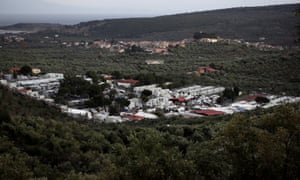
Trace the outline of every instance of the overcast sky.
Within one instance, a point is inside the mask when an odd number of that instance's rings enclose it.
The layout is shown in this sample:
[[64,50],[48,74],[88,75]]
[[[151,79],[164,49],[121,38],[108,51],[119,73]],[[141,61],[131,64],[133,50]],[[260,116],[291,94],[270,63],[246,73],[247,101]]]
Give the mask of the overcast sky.
[[283,4],[300,3],[300,0],[0,0],[0,14],[108,14],[112,15],[117,14],[131,15],[129,14],[150,15],[158,15],[190,12],[225,8],[236,7],[257,6],[279,4]]

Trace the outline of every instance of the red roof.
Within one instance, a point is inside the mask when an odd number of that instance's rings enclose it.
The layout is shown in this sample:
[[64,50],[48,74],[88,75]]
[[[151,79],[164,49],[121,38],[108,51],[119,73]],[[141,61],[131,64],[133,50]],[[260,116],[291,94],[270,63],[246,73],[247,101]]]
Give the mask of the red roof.
[[218,70],[213,68],[209,66],[200,66],[199,69],[199,71],[206,71],[211,72],[218,71]]
[[112,80],[112,77],[111,76],[107,76],[103,78],[106,80]]
[[135,120],[140,120],[144,118],[143,116],[140,116],[129,113],[125,113],[121,115],[121,117],[130,119]]
[[193,112],[198,114],[207,115],[205,116],[216,115],[224,115],[225,113],[221,111],[218,111],[210,109],[207,109],[203,110],[194,110]]
[[20,93],[27,93],[29,90],[25,88],[22,88],[18,90]]
[[187,100],[185,98],[181,97],[177,98],[172,98],[168,100],[173,101],[185,102]]
[[120,79],[122,80],[118,80],[118,82],[123,83],[127,83],[134,84],[140,82],[138,80],[130,79]]
[[14,72],[19,71],[22,69],[18,67],[12,67],[14,68],[10,68],[10,71]]

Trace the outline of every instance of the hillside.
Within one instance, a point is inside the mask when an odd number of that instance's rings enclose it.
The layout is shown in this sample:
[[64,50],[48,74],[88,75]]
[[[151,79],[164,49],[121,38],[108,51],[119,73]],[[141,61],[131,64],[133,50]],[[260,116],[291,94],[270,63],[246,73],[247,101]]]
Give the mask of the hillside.
[[0,179],[29,179],[33,178],[60,179],[182,179],[188,177],[192,179],[230,179],[234,178],[241,179],[247,178],[259,179],[277,177],[281,179],[294,179],[298,177],[299,167],[298,161],[299,153],[299,115],[300,109],[299,105],[288,105],[265,111],[264,110],[232,116],[186,120],[178,118],[166,119],[160,119],[158,123],[149,120],[123,125],[116,124],[112,125],[101,125],[72,119],[63,115],[58,111],[42,103],[9,91],[0,86]]
[[274,177],[281,179],[297,179],[299,170],[299,132],[300,109],[299,105],[288,105],[265,111],[264,110],[232,116],[186,120],[178,118],[162,119],[155,123],[149,120],[128,124],[101,125],[72,119],[62,115],[59,111],[33,99],[19,95],[0,86],[0,179],[135,179],[197,179],[270,179]]
[[201,31],[215,34],[219,37],[244,39],[247,41],[259,41],[259,37],[264,37],[266,43],[284,45],[293,45],[296,38],[296,33],[295,26],[299,21],[295,14],[295,10],[299,5],[287,5],[244,8],[237,8],[221,10],[183,14],[165,16],[150,18],[113,19],[109,20],[85,22],[72,26],[65,26],[58,31],[59,33],[77,35],[84,35],[96,39],[137,39],[160,40],[178,40],[191,37],[194,32]]
[[5,30],[9,30],[26,31],[31,31],[35,32],[48,30],[51,29],[56,29],[61,27],[64,25],[57,24],[41,23],[17,23],[19,24],[9,25],[11,26],[0,27],[0,29]]
[[[300,68],[299,64],[300,52],[298,48],[281,50],[271,49],[263,51],[253,47],[247,47],[241,44],[235,44],[219,43],[211,44],[195,42],[186,45],[186,47],[176,47],[170,48],[170,54],[166,55],[142,53],[132,54],[114,54],[94,48],[85,49],[73,47],[69,48],[53,47],[33,47],[25,49],[21,46],[17,44],[11,47],[4,47],[0,52],[0,66],[4,69],[8,69],[16,66],[21,68],[24,64],[28,64],[33,67],[39,67],[45,72],[60,72],[68,74],[81,74],[87,71],[98,71],[109,74],[117,71],[126,76],[133,78],[139,78],[145,75],[154,73],[160,77],[158,82],[152,81],[150,83],[159,83],[171,81],[180,86],[185,86],[195,84],[225,86],[223,87],[237,86],[246,91],[262,91],[277,94],[285,93],[291,95],[299,96],[300,92]],[[209,65],[211,63],[222,68],[222,72],[208,74],[198,77],[194,75],[187,75],[187,72],[195,72],[200,65]],[[145,60],[160,59],[164,60],[164,64],[153,66],[145,64]]]

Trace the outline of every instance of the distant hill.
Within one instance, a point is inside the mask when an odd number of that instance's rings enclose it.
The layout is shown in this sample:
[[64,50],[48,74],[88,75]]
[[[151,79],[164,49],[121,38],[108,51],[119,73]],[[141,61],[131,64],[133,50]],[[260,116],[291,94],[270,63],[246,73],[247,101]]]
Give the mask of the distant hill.
[[0,27],[0,29],[5,30],[9,30],[26,31],[31,31],[36,32],[48,30],[55,30],[55,29],[63,27],[64,26],[59,24],[41,23],[17,23],[19,24],[9,25],[11,26]]
[[45,33],[59,33],[67,35],[85,36],[94,39],[135,39],[158,40],[177,40],[185,38],[192,37],[193,33],[200,31],[216,34],[218,36],[226,38],[234,38],[243,39],[247,41],[259,41],[259,38],[264,37],[266,43],[280,45],[292,45],[295,43],[296,35],[295,25],[299,22],[299,17],[295,17],[295,11],[299,4],[294,4],[292,5],[284,5],[257,7],[236,8],[192,13],[172,15],[149,18],[138,18],[118,19],[84,22],[76,25],[66,26],[61,26],[49,29]]

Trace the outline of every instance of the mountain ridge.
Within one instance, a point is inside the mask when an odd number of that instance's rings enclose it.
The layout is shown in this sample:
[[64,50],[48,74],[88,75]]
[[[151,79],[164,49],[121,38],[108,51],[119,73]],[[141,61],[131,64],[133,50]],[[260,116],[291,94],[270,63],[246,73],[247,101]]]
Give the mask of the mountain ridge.
[[[215,34],[221,37],[235,39],[243,39],[247,41],[255,42],[263,38],[265,43],[277,45],[295,45],[296,33],[296,26],[299,22],[298,17],[295,16],[295,11],[299,6],[299,4],[290,4],[286,5],[265,6],[257,7],[244,7],[207,11],[170,15],[153,17],[139,18],[108,19],[83,22],[73,25],[55,25],[48,27],[45,25],[40,25],[43,27],[39,33],[46,34],[57,33],[69,36],[84,36],[92,39],[118,39],[122,40],[126,39],[147,40],[177,40],[192,37],[194,32],[202,31]],[[13,29],[14,25],[8,28]]]

